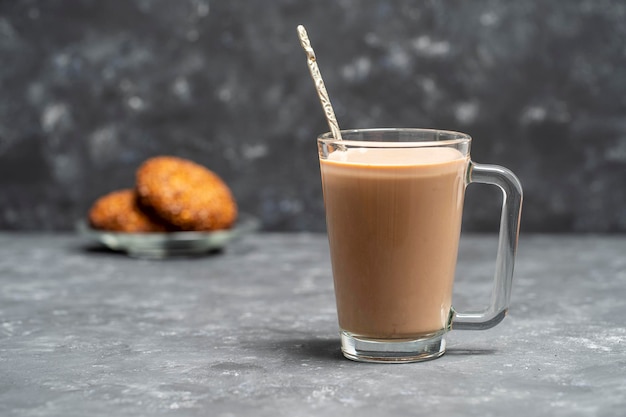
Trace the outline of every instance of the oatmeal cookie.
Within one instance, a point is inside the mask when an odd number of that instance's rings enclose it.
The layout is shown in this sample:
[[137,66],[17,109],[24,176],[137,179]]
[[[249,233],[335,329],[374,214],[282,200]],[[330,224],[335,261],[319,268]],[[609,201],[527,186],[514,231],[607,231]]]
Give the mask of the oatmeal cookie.
[[186,159],[169,156],[159,156],[147,160],[138,169],[136,175],[136,187],[141,203],[153,209],[159,216],[182,230],[195,231],[210,231],[231,228],[237,217],[237,206],[231,191],[218,175],[201,165]]
[[95,201],[90,210],[88,216],[91,226],[98,229],[121,232],[163,232],[171,230],[173,227],[166,222],[141,207],[135,190],[131,189],[124,189],[115,191],[101,197]]

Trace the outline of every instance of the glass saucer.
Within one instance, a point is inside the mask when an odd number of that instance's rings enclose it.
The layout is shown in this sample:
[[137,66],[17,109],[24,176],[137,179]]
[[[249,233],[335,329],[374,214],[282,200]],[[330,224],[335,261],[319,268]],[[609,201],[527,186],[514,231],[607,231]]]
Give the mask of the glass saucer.
[[229,243],[237,238],[253,232],[259,228],[259,221],[251,215],[240,214],[236,224],[231,229],[206,232],[193,232],[137,233],[104,231],[92,228],[86,219],[79,221],[76,226],[78,231],[83,235],[92,238],[109,249],[125,253],[132,257],[154,259],[162,259],[171,257],[194,256],[223,249]]

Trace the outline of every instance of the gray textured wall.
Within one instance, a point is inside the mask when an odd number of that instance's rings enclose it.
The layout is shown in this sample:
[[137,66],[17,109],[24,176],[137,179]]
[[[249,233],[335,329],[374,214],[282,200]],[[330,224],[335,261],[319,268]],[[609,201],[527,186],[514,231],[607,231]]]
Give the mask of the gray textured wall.
[[[0,229],[70,229],[100,194],[133,184],[134,169],[147,157],[166,153],[191,158],[212,168],[229,182],[243,210],[260,216],[267,230],[324,230],[324,222],[315,143],[317,133],[327,130],[295,31],[297,23],[307,27],[340,122],[343,128],[384,126],[445,128],[465,131],[474,137],[473,157],[477,162],[503,164],[516,172],[525,186],[523,231],[578,232],[626,232],[626,3],[606,0],[528,1],[480,0],[416,1],[368,0],[298,1],[188,0],[184,1],[2,0],[0,8]],[[488,231],[497,228],[498,196],[494,190],[472,186],[468,197],[465,230]]]

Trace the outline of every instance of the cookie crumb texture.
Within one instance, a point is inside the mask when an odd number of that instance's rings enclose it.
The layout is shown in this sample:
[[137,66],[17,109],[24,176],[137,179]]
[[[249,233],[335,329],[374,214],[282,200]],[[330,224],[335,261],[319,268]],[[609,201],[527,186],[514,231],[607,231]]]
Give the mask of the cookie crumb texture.
[[88,216],[91,226],[97,229],[122,232],[164,232],[171,229],[167,224],[158,218],[149,214],[140,207],[137,194],[134,189],[124,189],[112,192],[101,197],[92,205]]
[[218,175],[203,166],[188,160],[176,157],[166,156],[150,158],[142,164],[137,171],[136,178],[136,188],[141,204],[150,207],[157,215],[181,230],[192,231],[210,231],[231,228],[237,217],[237,205],[229,188]]

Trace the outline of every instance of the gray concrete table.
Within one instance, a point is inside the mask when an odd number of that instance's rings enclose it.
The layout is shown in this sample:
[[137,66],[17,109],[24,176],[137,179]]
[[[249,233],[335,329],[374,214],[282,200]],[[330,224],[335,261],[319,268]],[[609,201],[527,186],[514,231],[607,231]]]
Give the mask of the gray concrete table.
[[[75,235],[0,234],[0,416],[131,416],[153,415],[202,416],[416,415],[513,416],[624,416],[626,407],[626,237],[568,237],[530,236],[521,238],[510,314],[498,328],[480,332],[452,331],[448,338],[448,353],[440,359],[423,363],[396,365],[361,364],[344,359],[340,354],[326,237],[322,235],[266,234],[250,235],[221,253],[199,258],[156,261],[130,259],[124,255],[94,249]],[[481,306],[489,297],[496,241],[492,236],[463,237],[455,297],[456,307]]]

